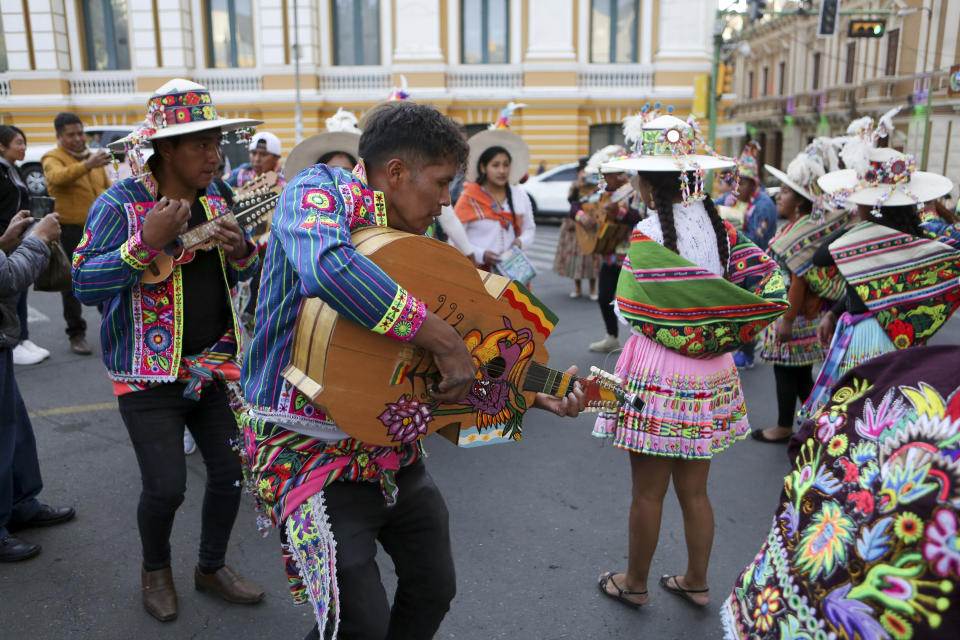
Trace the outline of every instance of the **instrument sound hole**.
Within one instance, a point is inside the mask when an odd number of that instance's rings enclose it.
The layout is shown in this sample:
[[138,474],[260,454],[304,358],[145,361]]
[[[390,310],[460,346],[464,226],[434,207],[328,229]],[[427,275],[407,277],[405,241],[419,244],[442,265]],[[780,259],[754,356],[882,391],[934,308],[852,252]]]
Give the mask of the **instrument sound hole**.
[[490,360],[485,367],[488,377],[496,379],[502,377],[506,371],[506,363],[504,359],[498,356]]

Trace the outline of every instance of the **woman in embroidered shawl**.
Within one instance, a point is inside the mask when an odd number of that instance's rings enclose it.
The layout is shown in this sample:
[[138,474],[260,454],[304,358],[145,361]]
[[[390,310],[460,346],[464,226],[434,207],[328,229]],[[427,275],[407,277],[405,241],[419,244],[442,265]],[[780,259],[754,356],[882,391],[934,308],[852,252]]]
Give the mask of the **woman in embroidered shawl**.
[[[815,243],[835,229],[844,227],[849,223],[850,213],[837,211],[824,212],[818,204],[820,191],[815,180],[825,173],[819,145],[811,145],[792,160],[785,173],[767,164],[768,172],[783,183],[776,199],[778,214],[788,222],[772,239],[768,251],[780,264],[785,274],[789,276],[789,310],[765,329],[760,338],[758,354],[761,361],[773,364],[778,410],[777,426],[751,432],[752,438],[761,442],[784,443],[792,436],[797,404],[805,402],[813,387],[812,367],[823,359],[823,348],[817,336],[818,320],[834,296],[810,285],[805,277],[812,265],[808,256],[816,249]],[[815,203],[819,211],[814,214]]]
[[474,257],[475,262],[487,269],[494,267],[503,253],[512,247],[527,249],[534,243],[535,225],[532,206],[526,192],[515,184],[523,176],[529,161],[529,150],[522,138],[512,132],[502,129],[491,129],[476,134],[469,139],[470,153],[463,192],[453,208],[457,217],[463,223],[470,246],[460,250]]
[[[940,175],[914,170],[914,158],[888,148],[873,148],[868,141],[854,139],[840,152],[848,169],[829,173],[817,180],[823,191],[832,195],[835,204],[846,203],[857,206],[860,223],[848,230],[829,235],[814,255],[814,266],[836,267],[846,283],[846,294],[825,315],[818,328],[818,337],[829,349],[813,390],[800,412],[801,419],[813,416],[829,401],[829,390],[842,375],[864,361],[895,350],[925,344],[960,305],[960,229],[942,221],[922,225],[918,209],[925,201],[943,196],[953,188],[950,180]],[[814,416],[821,424],[831,421],[829,414]],[[879,137],[882,127],[873,132],[873,142]]]
[[614,446],[630,452],[633,497],[629,519],[629,558],[626,573],[604,572],[598,581],[602,593],[632,607],[648,602],[648,574],[658,539],[663,500],[672,479],[683,513],[688,555],[687,571],[679,575],[664,575],[659,582],[664,589],[701,607],[709,603],[707,571],[714,530],[713,510],[706,490],[711,457],[747,436],[748,424],[743,394],[731,353],[786,309],[784,283],[775,262],[719,217],[712,199],[702,191],[703,170],[730,167],[733,161],[694,153],[698,141],[695,127],[672,116],[660,116],[643,125],[643,118],[625,123],[626,138],[637,141],[635,155],[603,166],[638,171],[635,185],[647,207],[648,217],[638,223],[617,287],[617,310],[633,329],[616,366],[616,374],[646,403],[640,411],[626,406],[611,414],[600,414],[593,435],[613,439]]

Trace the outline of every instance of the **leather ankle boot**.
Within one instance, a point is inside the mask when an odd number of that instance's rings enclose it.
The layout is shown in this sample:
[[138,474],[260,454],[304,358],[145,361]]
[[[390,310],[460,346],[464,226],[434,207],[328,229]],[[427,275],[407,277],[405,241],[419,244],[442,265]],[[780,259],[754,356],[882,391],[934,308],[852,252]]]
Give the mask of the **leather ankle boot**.
[[214,573],[207,574],[200,571],[199,566],[195,568],[195,586],[198,591],[205,591],[215,593],[228,602],[244,604],[254,604],[264,600],[264,591],[250,582],[245,578],[237,573],[230,567],[225,565]]
[[178,602],[173,580],[170,567],[149,572],[141,568],[142,588],[142,597],[144,606],[148,613],[162,622],[170,621],[176,618],[178,614]]

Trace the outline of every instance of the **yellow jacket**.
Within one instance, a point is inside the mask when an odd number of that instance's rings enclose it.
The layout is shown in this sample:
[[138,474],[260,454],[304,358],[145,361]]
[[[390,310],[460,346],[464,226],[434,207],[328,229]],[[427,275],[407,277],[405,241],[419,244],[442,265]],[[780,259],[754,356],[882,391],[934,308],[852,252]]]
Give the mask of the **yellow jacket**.
[[49,195],[56,199],[55,210],[60,216],[60,223],[66,224],[84,225],[88,212],[95,199],[110,186],[105,170],[101,167],[89,170],[83,162],[76,159],[59,145],[42,156],[42,165]]

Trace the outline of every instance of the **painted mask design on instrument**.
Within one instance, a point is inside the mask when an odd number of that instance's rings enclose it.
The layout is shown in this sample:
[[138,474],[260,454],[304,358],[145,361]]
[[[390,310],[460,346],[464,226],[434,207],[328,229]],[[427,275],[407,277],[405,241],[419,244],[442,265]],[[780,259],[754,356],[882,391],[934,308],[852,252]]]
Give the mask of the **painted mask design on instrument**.
[[526,408],[525,400],[519,392],[520,378],[525,364],[532,358],[535,348],[532,333],[529,329],[514,330],[509,320],[503,316],[505,328],[483,336],[477,329],[470,332],[463,338],[478,368],[477,378],[464,403],[476,411],[476,427],[481,430],[494,426],[503,426],[504,435],[520,439],[520,416]]

